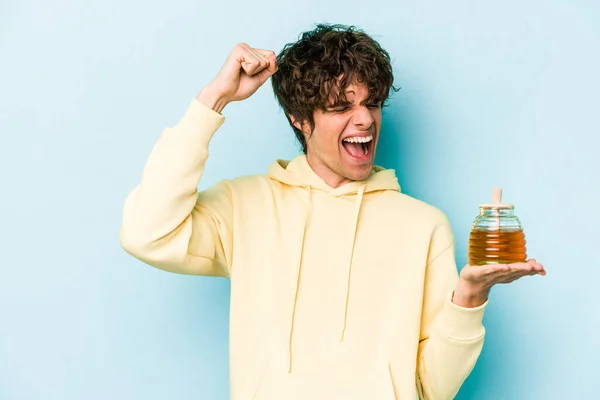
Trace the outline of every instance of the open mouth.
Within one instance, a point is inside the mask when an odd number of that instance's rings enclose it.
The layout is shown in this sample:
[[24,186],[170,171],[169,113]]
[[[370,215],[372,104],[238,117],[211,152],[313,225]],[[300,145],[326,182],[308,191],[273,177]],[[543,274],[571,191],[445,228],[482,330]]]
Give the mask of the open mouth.
[[343,146],[350,156],[357,159],[365,159],[370,155],[373,141],[373,135],[362,137],[353,137],[345,138],[342,142]]

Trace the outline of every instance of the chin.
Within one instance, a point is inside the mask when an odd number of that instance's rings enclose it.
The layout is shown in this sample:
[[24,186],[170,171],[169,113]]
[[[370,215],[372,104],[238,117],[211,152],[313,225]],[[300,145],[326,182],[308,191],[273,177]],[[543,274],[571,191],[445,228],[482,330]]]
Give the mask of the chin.
[[367,179],[372,171],[373,165],[371,162],[370,164],[362,166],[359,168],[353,168],[346,173],[345,176],[348,179],[354,181],[361,181]]

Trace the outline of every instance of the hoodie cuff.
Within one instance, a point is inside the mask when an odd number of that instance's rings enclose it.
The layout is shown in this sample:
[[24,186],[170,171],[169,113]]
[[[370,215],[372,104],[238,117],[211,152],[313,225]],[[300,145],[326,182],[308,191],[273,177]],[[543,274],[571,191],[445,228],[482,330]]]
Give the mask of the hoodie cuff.
[[194,97],[189,104],[185,112],[178,122],[176,127],[185,131],[192,132],[196,137],[199,136],[204,138],[208,142],[224,122],[225,118],[224,115],[218,113],[205,105],[196,98]]
[[438,325],[438,332],[444,336],[456,340],[465,341],[478,339],[484,335],[485,329],[482,323],[484,312],[489,300],[477,307],[471,308],[462,307],[452,302],[454,290],[452,290],[444,303],[443,309],[439,316]]

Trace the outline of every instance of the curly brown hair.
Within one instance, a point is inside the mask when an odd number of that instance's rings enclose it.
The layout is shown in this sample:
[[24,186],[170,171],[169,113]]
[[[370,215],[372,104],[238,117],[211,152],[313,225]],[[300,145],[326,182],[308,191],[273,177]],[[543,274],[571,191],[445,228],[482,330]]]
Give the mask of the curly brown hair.
[[308,122],[312,132],[315,127],[313,114],[316,109],[324,111],[328,108],[350,104],[345,95],[345,90],[349,84],[357,82],[366,84],[369,92],[367,104],[379,104],[383,108],[392,88],[396,92],[401,89],[393,87],[393,73],[389,54],[381,47],[379,43],[363,31],[355,27],[338,24],[321,24],[316,25],[314,30],[301,33],[297,42],[286,44],[277,57],[278,71],[271,78],[274,94],[294,131],[304,153],[307,151],[306,140],[302,131],[293,125],[290,115],[294,116],[297,121]]

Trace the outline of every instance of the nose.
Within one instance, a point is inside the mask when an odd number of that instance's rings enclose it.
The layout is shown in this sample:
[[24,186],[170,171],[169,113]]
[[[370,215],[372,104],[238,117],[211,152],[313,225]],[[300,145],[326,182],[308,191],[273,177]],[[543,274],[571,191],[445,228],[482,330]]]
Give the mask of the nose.
[[355,111],[352,118],[352,122],[356,127],[366,129],[370,127],[373,123],[375,121],[369,110],[368,106],[359,106]]

